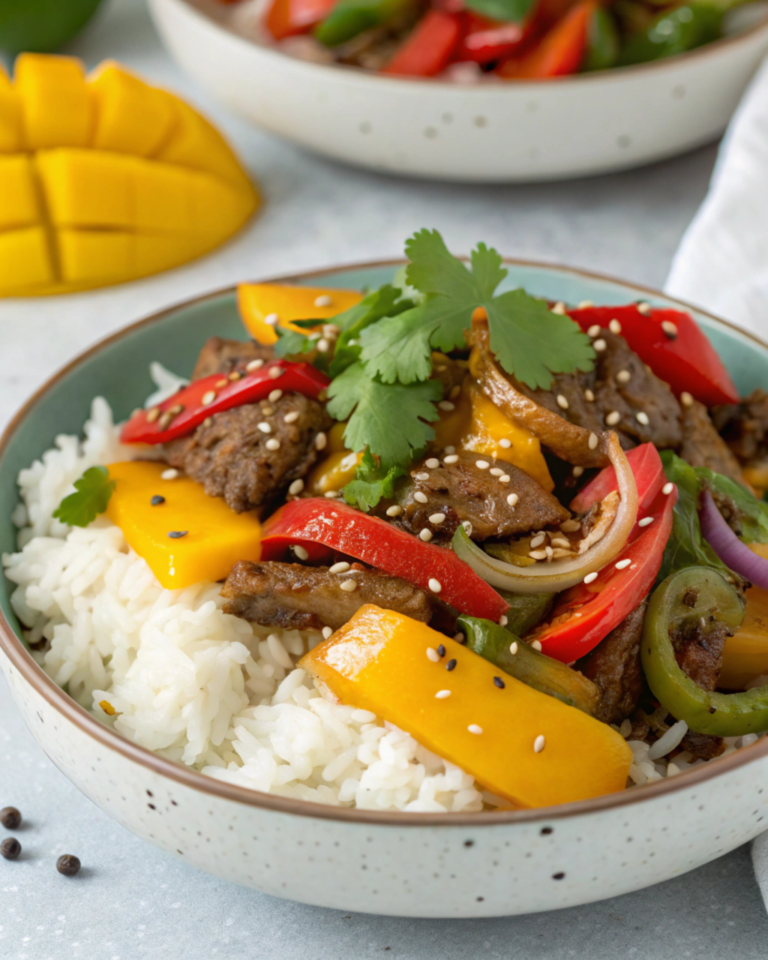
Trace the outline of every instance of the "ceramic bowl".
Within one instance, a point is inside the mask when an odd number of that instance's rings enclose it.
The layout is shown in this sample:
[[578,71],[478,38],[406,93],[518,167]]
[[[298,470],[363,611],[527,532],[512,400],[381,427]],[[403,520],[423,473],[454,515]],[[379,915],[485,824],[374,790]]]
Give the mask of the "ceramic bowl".
[[[271,796],[217,781],[162,759],[106,728],[73,701],[42,672],[25,647],[9,602],[11,584],[0,583],[0,662],[26,723],[47,755],[83,793],[124,826],[177,858],[215,875],[283,897],[349,911],[427,917],[473,917],[514,914],[572,906],[632,891],[685,872],[737,847],[768,827],[768,738],[732,755],[671,779],[598,799],[539,810],[474,814],[407,814],[350,810]],[[104,340],[51,379],[16,416],[0,442],[0,553],[16,549],[11,513],[17,501],[16,474],[51,445],[57,433],[79,433],[95,394],[106,396],[118,417],[125,417],[152,388],[146,369],[156,359],[176,370],[190,369],[202,342],[212,334],[244,339],[233,290],[225,290],[159,313]],[[506,285],[567,302],[615,303],[643,299],[659,304],[681,306],[658,293],[585,273],[531,263],[509,262]],[[709,315],[693,311],[729,368],[742,393],[768,381],[768,347]],[[381,264],[282,279],[338,287],[377,286],[391,279],[397,264]]]
[[600,173],[632,167],[675,155],[711,141],[722,133],[759,62],[768,50],[768,17],[754,9],[758,22],[737,35],[684,55],[648,65],[547,81],[464,85],[439,81],[383,77],[352,68],[307,63],[238,35],[227,27],[228,8],[215,0],[150,0],[149,6],[167,47],[185,70],[228,107],[254,123],[326,156],[377,170],[436,179],[503,182],[546,180]]

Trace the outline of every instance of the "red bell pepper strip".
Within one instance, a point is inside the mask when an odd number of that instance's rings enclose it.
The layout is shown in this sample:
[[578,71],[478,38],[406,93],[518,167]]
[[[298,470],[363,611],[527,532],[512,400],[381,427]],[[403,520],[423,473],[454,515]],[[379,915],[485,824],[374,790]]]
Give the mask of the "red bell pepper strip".
[[148,410],[138,410],[125,424],[121,433],[121,442],[126,443],[161,444],[191,433],[209,416],[238,406],[254,403],[266,398],[275,388],[287,392],[300,393],[315,400],[331,381],[308,363],[277,360],[269,363],[232,381],[226,374],[216,374],[194,381],[160,404]]
[[672,529],[673,509],[679,495],[675,486],[669,494],[659,493],[645,517],[652,517],[651,524],[642,528],[639,536],[627,545],[618,557],[599,572],[597,578],[589,584],[581,583],[562,594],[548,625],[535,635],[545,654],[566,663],[571,663],[587,654],[627,617],[649,593],[660,570],[664,551]]
[[379,519],[362,513],[343,503],[319,498],[307,498],[288,502],[268,519],[262,529],[262,561],[281,559],[292,545],[301,544],[313,560],[323,559],[323,551],[318,545],[357,559],[392,576],[399,577],[433,594],[434,580],[440,584],[439,598],[460,612],[498,622],[509,607],[508,603],[449,549],[430,544]]
[[[666,481],[663,466],[658,451],[652,443],[645,443],[628,451],[626,455],[635,479],[638,495],[638,518],[643,517]],[[571,511],[578,514],[586,513],[593,504],[604,499],[610,493],[618,490],[618,486],[614,466],[607,466],[594,479],[583,488],[570,504]]]
[[386,74],[406,76],[435,76],[446,67],[460,38],[462,29],[462,20],[460,14],[431,9],[419,22],[414,30],[397,51],[382,72]]
[[528,41],[532,32],[532,20],[521,23],[508,22],[504,23],[491,20],[472,11],[465,11],[462,35],[453,53],[453,60],[460,62],[470,61],[483,64],[504,59],[516,52]]
[[553,26],[533,49],[518,58],[508,60],[498,68],[497,73],[506,79],[518,79],[541,80],[574,73],[578,71],[586,50],[588,24],[596,6],[595,0],[585,0],[573,8],[564,18]]
[[291,36],[307,33],[329,15],[335,5],[336,0],[273,0],[267,13],[265,21],[267,29],[274,39],[281,40]]
[[738,402],[739,396],[731,378],[707,337],[689,313],[671,309],[653,309],[646,313],[640,311],[635,304],[618,307],[593,307],[569,310],[568,314],[586,331],[592,326],[608,327],[615,318],[621,325],[621,334],[628,344],[659,378],[667,382],[676,395],[687,392],[707,406]]

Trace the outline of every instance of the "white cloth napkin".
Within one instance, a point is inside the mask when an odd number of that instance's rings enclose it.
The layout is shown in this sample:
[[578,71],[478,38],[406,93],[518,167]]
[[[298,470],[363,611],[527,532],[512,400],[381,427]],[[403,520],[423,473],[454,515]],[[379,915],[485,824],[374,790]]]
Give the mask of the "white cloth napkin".
[[[673,262],[666,286],[667,292],[722,317],[768,340],[768,64],[767,60],[754,79],[731,123],[722,145],[706,199],[684,236]],[[752,856],[756,877],[768,908],[768,832],[753,841]]]

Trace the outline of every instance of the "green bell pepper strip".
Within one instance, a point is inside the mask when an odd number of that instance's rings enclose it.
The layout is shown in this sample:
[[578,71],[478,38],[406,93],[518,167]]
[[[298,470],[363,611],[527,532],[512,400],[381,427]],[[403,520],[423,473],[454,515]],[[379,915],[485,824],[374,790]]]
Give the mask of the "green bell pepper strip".
[[590,18],[587,33],[587,46],[581,68],[584,72],[608,69],[615,65],[619,57],[620,45],[618,30],[614,19],[610,12],[602,7],[597,7]]
[[[466,616],[458,617],[458,628],[466,634],[467,647],[498,667],[502,671],[533,688],[583,712],[593,716],[599,704],[601,694],[598,687],[582,674],[534,649],[503,627],[491,621]],[[515,653],[511,648],[514,643]]]
[[399,16],[415,4],[413,0],[339,0],[330,14],[315,28],[314,33],[317,40],[328,47],[334,47],[346,42],[364,31],[378,27]]
[[644,63],[684,53],[718,39],[722,36],[723,10],[713,5],[698,3],[689,3],[661,13],[651,22],[646,30],[630,38],[619,56],[618,65],[623,66]]
[[641,652],[644,674],[654,697],[678,720],[684,720],[692,731],[718,736],[738,736],[768,730],[768,686],[737,693],[722,693],[703,690],[678,665],[671,636],[689,624],[704,622],[703,633],[712,622],[725,623],[732,631],[738,628],[744,616],[744,607],[737,593],[720,574],[710,569],[693,567],[684,569],[665,580],[652,595],[645,621]]
[[525,594],[517,594],[500,590],[499,594],[508,602],[510,606],[505,615],[507,619],[505,626],[507,630],[518,637],[524,637],[550,613],[554,605],[557,594],[553,593]]

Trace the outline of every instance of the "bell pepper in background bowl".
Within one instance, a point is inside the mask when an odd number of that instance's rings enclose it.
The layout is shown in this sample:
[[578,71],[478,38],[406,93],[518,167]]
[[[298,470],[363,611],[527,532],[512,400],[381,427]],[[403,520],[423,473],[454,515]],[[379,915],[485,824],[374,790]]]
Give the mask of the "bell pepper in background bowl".
[[394,20],[415,7],[414,0],[337,0],[330,13],[314,30],[314,35],[319,42],[328,47],[335,47],[351,39],[364,31],[376,28]]
[[588,26],[597,6],[595,0],[584,0],[569,11],[564,18],[554,25],[537,44],[518,58],[509,59],[498,68],[497,73],[505,79],[517,79],[540,80],[571,74],[578,71],[584,58],[587,45]]
[[413,31],[396,53],[383,72],[387,74],[407,76],[435,76],[447,66],[460,40],[462,29],[462,17],[458,14],[431,9],[419,22]]
[[267,14],[265,25],[274,39],[279,40],[308,32],[329,15],[335,6],[336,0],[273,0]]
[[101,0],[1,0],[0,5],[0,52],[12,58],[23,51],[43,53],[54,52],[77,35],[89,21],[99,7]]

